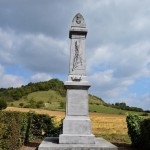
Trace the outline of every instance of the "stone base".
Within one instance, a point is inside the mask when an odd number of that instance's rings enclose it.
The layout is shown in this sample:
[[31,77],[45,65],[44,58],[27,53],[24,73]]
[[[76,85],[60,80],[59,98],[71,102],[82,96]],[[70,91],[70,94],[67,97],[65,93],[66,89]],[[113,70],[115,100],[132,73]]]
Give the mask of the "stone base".
[[109,142],[105,140],[102,138],[95,138],[95,144],[59,144],[59,138],[57,137],[49,137],[45,138],[39,146],[38,150],[118,150],[118,148]]
[[59,144],[94,144],[95,142],[95,136],[93,134],[87,135],[75,135],[65,134],[61,134],[59,137]]

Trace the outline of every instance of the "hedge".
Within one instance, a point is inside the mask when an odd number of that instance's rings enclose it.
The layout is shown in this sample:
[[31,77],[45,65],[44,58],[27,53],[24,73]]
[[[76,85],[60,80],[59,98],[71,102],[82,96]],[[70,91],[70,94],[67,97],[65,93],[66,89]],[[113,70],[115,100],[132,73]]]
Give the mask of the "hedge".
[[128,131],[128,133],[131,139],[132,143],[133,146],[140,149],[146,150],[150,150],[150,118],[146,119],[144,119],[144,118],[137,115],[128,115],[126,119],[127,123]]
[[145,119],[141,124],[141,132],[142,130],[141,135],[141,147],[143,147],[143,149],[148,150],[150,150],[150,117],[149,119]]
[[0,111],[0,150],[17,150],[23,145],[33,139],[42,138],[48,136],[58,136],[60,131],[61,127],[54,124],[53,117],[51,117],[47,115],[40,114],[36,114],[32,112],[27,113],[19,112],[4,111]]

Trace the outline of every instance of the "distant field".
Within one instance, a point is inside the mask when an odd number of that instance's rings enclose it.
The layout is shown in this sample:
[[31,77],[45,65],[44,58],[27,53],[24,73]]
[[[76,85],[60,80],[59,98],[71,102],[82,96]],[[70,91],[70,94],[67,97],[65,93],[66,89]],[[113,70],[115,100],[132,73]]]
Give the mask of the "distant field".
[[[93,134],[97,136],[101,136],[103,137],[111,142],[115,142],[117,141],[119,143],[130,143],[130,140],[127,134],[127,132],[126,117],[125,115],[120,115],[108,114],[94,113],[90,113],[90,117],[92,122],[92,128]],[[33,111],[37,113],[43,114],[47,114],[51,116],[55,116],[55,120],[58,124],[60,121],[60,120],[64,118],[65,114],[65,112],[55,111],[51,111],[39,109],[20,108],[11,107],[9,107],[5,110],[10,111],[17,111],[26,112]]]

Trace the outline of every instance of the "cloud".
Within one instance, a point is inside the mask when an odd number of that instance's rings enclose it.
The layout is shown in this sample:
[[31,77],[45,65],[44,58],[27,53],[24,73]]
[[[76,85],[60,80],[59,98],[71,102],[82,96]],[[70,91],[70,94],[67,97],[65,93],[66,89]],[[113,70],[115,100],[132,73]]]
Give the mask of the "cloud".
[[25,83],[23,78],[19,76],[8,74],[6,74],[3,66],[1,64],[0,66],[0,87],[2,88],[15,87],[19,87]]
[[[89,75],[89,79],[93,85],[91,88],[92,93],[103,98],[111,102],[112,99],[123,99],[121,98],[131,99],[130,95],[136,93],[140,99],[147,91],[144,92],[141,86],[136,87],[137,80],[150,76],[150,46],[149,42],[150,32],[149,28],[150,24],[150,1],[130,0],[122,1],[124,0],[96,0],[92,1],[88,0],[86,2],[78,0],[74,1],[62,0],[61,2],[57,0],[53,1],[46,0],[43,2],[37,0],[36,2],[29,0],[24,1],[15,0],[12,2],[5,0],[5,2],[0,1],[0,62],[3,66],[5,74],[14,75],[7,72],[7,67],[11,65],[13,66],[17,65],[24,70],[30,72],[30,77],[26,77],[30,81],[35,75],[35,80],[38,80],[38,74],[45,74],[45,78],[50,75],[63,77],[67,74],[69,59],[69,47],[70,43],[68,38],[68,34],[71,24],[72,19],[76,13],[80,12],[84,16],[88,31],[86,42],[87,66],[87,74]],[[130,91],[130,86],[135,86],[135,92]],[[141,95],[137,94],[139,90],[143,91]],[[134,97],[130,102],[135,102]],[[136,100],[136,102],[140,104],[140,101]]]
[[31,76],[31,81],[34,82],[48,81],[49,80],[53,78],[48,74],[44,73],[38,73]]
[[148,93],[142,94],[144,95],[140,95],[137,93],[127,93],[129,94],[125,97],[121,97],[123,98],[117,101],[124,102],[128,105],[134,107],[143,108],[145,110],[149,110],[150,109],[149,105],[150,107],[150,94]]
[[0,62],[3,64],[21,64],[21,65],[29,70],[37,72],[41,72],[60,73],[64,73],[67,69],[67,65],[69,57],[68,55],[69,49],[66,43],[68,43],[66,41],[62,40],[63,41],[41,34],[27,34],[29,33],[23,34],[18,34],[14,31],[9,29],[4,31],[5,30],[0,29],[0,41],[3,45],[0,45]]
[[[111,44],[106,46],[98,47],[93,53],[93,57],[90,57],[89,62],[88,62],[90,67],[88,68],[89,74],[89,78],[92,83],[91,92],[101,97],[107,101],[112,102],[119,101],[119,99],[122,100],[130,99],[129,93],[131,92],[128,90],[130,86],[134,86],[138,79],[150,76],[150,70],[149,66],[150,58],[150,45],[148,41],[142,41],[142,42],[131,45],[128,47],[122,47],[117,45],[113,45]],[[133,100],[133,103],[129,102],[132,106],[135,101],[138,101],[139,106],[145,101],[140,101],[141,97],[140,95]],[[140,87],[135,87],[137,88],[137,92],[141,90],[142,91],[142,87],[138,86]],[[146,108],[146,106],[142,105],[142,106]]]
[[144,39],[145,39],[149,38],[146,36],[150,34],[149,27],[150,22],[149,20],[150,8],[147,6],[150,5],[150,1],[146,0],[147,1],[142,2],[138,0],[132,0],[132,2],[129,0],[124,1],[122,0],[116,0],[96,1],[92,2],[94,1],[87,1],[83,8],[87,8],[85,11],[87,25],[89,30],[88,37],[88,47],[93,47],[93,48],[97,47],[101,45],[112,43],[118,44],[124,46],[128,46],[131,44],[136,43]]
[[68,34],[68,28],[70,28],[70,23],[71,20],[67,18],[72,18],[76,9],[80,9],[81,5],[82,6],[79,0],[74,1],[76,2],[65,0],[61,1],[57,0],[53,1],[54,2],[48,0],[42,1],[37,0],[35,4],[35,0],[22,0],[21,2],[18,0],[10,1],[6,0],[2,2],[0,2],[0,26],[4,29],[10,28],[14,30],[18,33],[23,33],[30,32],[28,33],[38,34],[42,33],[46,35],[51,36],[55,38],[64,38],[64,34],[65,36],[67,32]]

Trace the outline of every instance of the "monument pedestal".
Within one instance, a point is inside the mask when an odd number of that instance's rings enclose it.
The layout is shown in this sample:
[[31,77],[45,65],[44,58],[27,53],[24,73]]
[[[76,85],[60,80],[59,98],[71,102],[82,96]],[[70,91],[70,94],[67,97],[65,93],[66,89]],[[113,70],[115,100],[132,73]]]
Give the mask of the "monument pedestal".
[[109,142],[105,140],[102,138],[95,138],[95,144],[60,144],[59,142],[59,138],[57,137],[48,137],[44,139],[40,145],[38,149],[39,150],[118,150],[118,148]]
[[92,133],[91,135],[91,122],[88,115],[88,90],[91,85],[90,84],[88,81],[74,82],[70,81],[66,81],[65,84],[64,84],[67,89],[66,108],[66,116],[63,122],[63,135],[62,133],[59,137],[59,143],[62,144],[94,144],[95,142],[95,137]]

